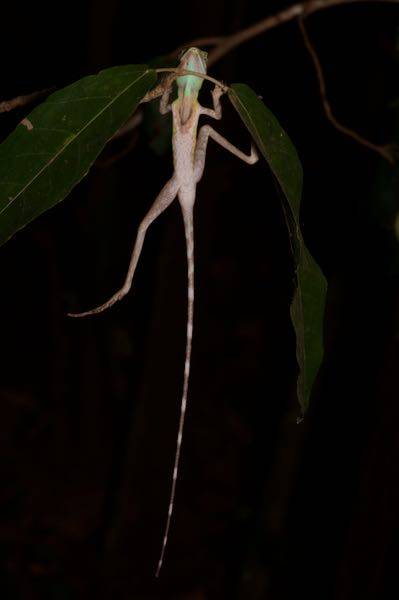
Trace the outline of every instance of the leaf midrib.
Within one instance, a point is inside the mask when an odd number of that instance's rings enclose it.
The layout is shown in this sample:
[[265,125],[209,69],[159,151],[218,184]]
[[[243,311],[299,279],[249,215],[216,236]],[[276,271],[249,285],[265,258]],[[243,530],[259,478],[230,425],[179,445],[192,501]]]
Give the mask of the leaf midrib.
[[[21,190],[10,201],[4,208],[0,210],[0,215],[7,210],[10,205],[21,196],[30,185],[58,158],[60,154],[66,150],[71,144],[75,142],[78,137],[97,119],[115,102],[133,85],[150,72],[152,70],[148,69],[128,85],[116,96],[107,104],[103,108],[96,116],[89,120],[85,126],[75,134],[73,136],[67,143],[62,145],[62,146],[51,158],[37,173],[33,178],[29,180]],[[85,99],[88,100],[89,96]]]

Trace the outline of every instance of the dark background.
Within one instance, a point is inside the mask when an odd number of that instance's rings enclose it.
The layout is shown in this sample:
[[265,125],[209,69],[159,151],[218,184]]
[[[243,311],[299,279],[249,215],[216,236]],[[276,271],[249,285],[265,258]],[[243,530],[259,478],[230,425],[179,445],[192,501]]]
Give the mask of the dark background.
[[[293,269],[284,219],[268,168],[262,161],[251,168],[211,142],[196,205],[196,306],[189,404],[173,524],[161,579],[154,578],[166,517],[183,378],[186,307],[186,271],[183,226],[177,202],[155,222],[148,234],[131,294],[106,314],[84,320],[68,320],[65,312],[98,306],[116,290],[124,278],[137,226],[172,170],[171,152],[154,152],[154,132],[142,125],[127,139],[112,143],[88,175],[62,203],[32,223],[1,248],[0,478],[0,597],[7,599],[265,599],[306,598],[350,600],[399,597],[397,558],[399,553],[398,250],[393,224],[398,210],[398,171],[374,153],[335,131],[325,118],[315,75],[296,22],[287,23],[239,47],[214,66],[210,74],[228,82],[246,82],[258,92],[294,141],[304,167],[303,228],[306,241],[329,280],[325,330],[326,355],[309,412],[303,424],[297,425],[295,340],[289,316]],[[95,0],[86,3],[20,4],[1,9],[1,100],[52,86],[60,87],[111,65],[145,62],[199,36],[228,35],[290,4],[285,2],[191,0],[164,4]],[[337,118],[375,143],[398,141],[398,6],[381,2],[339,7],[314,14],[306,25],[323,65],[330,101]],[[246,152],[249,148],[249,135],[224,97],[224,120],[215,127]],[[30,108],[0,116],[2,140]],[[201,103],[210,105],[209,87],[204,87]],[[120,150],[127,150],[121,160],[108,162]]]

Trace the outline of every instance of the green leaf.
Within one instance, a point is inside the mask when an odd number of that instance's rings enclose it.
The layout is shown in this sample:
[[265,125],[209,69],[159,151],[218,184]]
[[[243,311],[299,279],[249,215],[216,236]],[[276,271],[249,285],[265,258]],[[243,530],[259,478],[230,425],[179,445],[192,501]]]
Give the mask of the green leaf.
[[299,222],[299,216],[303,177],[301,164],[296,151],[290,139],[275,117],[251,88],[244,84],[233,84],[229,91],[229,97],[267,162],[276,178],[288,202],[296,222]]
[[88,76],[49,96],[45,102],[33,110],[18,126],[0,147],[0,246],[20,229],[39,215],[65,198],[73,187],[86,175],[90,167],[107,142],[136,109],[139,102],[156,80],[156,72],[143,65],[131,65],[107,69],[94,76]]
[[320,269],[302,241],[301,257],[298,263],[296,272],[297,286],[290,308],[291,319],[296,333],[296,355],[298,364],[300,368],[297,383],[297,392],[303,416],[307,410],[312,387],[317,375],[323,356],[323,324],[327,283]]
[[233,84],[229,90],[229,96],[231,101],[250,133],[260,151],[268,163],[283,193],[283,207],[290,236],[291,246],[295,262],[296,286],[290,311],[296,337],[296,353],[299,369],[297,388],[298,398],[303,414],[307,408],[312,387],[323,357],[323,320],[327,283],[319,267],[305,246],[301,232],[299,219],[303,177],[301,164],[294,146],[286,133],[282,128],[275,117],[251,88],[244,84]]

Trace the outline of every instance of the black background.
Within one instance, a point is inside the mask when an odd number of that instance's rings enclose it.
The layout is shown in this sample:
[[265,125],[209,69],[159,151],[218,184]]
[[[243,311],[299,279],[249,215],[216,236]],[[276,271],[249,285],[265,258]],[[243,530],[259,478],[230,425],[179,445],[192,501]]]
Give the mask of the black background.
[[[398,209],[398,172],[376,154],[337,132],[324,117],[316,77],[295,21],[278,27],[236,49],[213,67],[210,74],[228,82],[246,82],[260,94],[293,140],[304,166],[303,225],[305,240],[329,279],[325,331],[326,354],[308,416],[297,426],[295,340],[289,317],[293,270],[284,219],[268,168],[262,161],[251,168],[210,142],[205,174],[198,188],[195,217],[196,293],[194,339],[188,413],[173,524],[161,579],[154,578],[167,510],[183,375],[186,307],[186,271],[183,226],[177,202],[150,227],[131,294],[106,314],[84,320],[69,321],[65,312],[98,306],[116,290],[124,278],[137,226],[172,170],[171,152],[153,152],[154,139],[144,126],[109,147],[88,175],[62,203],[33,222],[1,248],[0,341],[0,597],[8,599],[283,599],[295,596],[322,599],[388,598],[398,597],[397,568],[399,530],[398,257],[393,225]],[[145,62],[199,36],[228,35],[290,4],[285,2],[191,0],[164,4],[95,0],[86,3],[16,4],[1,10],[1,100],[52,86],[60,87],[112,65]],[[399,6],[380,2],[337,7],[310,16],[306,26],[323,65],[330,102],[338,120],[381,144],[398,140],[398,43]],[[225,97],[223,121],[215,127],[246,152],[249,148],[249,136]],[[0,115],[2,140],[30,109]],[[210,105],[209,87],[203,87],[201,103]],[[108,159],[130,147],[118,162]]]

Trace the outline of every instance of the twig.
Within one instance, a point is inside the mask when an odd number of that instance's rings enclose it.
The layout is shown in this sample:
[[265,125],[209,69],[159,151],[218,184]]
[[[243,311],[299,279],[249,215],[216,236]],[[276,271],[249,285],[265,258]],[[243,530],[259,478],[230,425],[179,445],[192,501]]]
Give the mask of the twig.
[[18,96],[10,100],[0,102],[0,113],[8,112],[18,107],[20,107],[30,103],[34,101],[38,98],[52,90],[54,88],[47,88],[45,89],[31,93],[32,94]]
[[211,37],[206,37],[196,38],[185,43],[175,49],[166,55],[171,58],[176,58],[182,50],[182,48],[188,48],[195,47],[202,48],[210,46],[219,46],[223,44],[226,40],[226,36],[215,36]]
[[182,75],[192,75],[211,82],[221,87],[225,93],[228,91],[228,86],[212,77],[207,75],[188,70],[182,69],[180,67],[172,68],[159,68],[154,70],[158,73],[167,73],[168,75],[162,79],[162,81],[154,88],[147,93],[142,99],[140,103],[148,102],[160,96],[162,96],[166,89],[170,87],[175,79]]
[[162,79],[158,85],[154,88],[148,92],[146,94],[141,100],[140,103],[145,103],[150,101],[160,96],[162,96],[165,90],[166,89],[171,86],[173,82],[176,77],[176,71],[170,73]]
[[304,16],[300,15],[298,19],[299,26],[303,37],[304,43],[314,65],[318,81],[321,99],[325,114],[330,123],[339,131],[343,134],[353,139],[360,144],[376,152],[382,156],[393,165],[395,161],[392,151],[392,145],[378,145],[369,141],[353,130],[341,124],[332,113],[331,106],[327,97],[326,85],[321,64],[318,55],[309,38],[304,22]]
[[266,18],[245,29],[242,30],[228,37],[216,48],[209,53],[208,60],[208,66],[211,66],[233,49],[266,31],[296,18],[304,14],[309,15],[317,11],[335,6],[364,2],[370,2],[399,3],[399,0],[308,0],[307,2],[299,3],[292,6],[276,14]]

